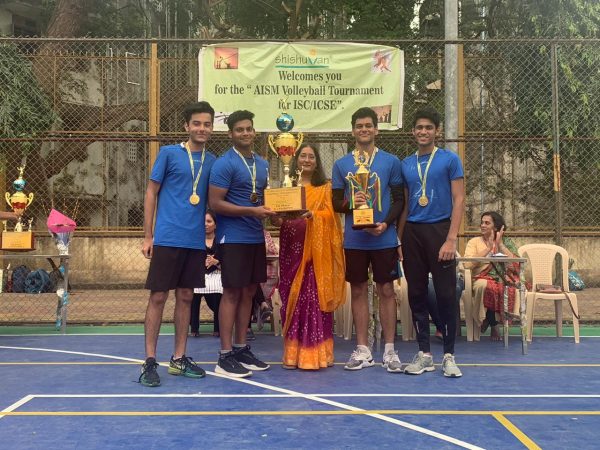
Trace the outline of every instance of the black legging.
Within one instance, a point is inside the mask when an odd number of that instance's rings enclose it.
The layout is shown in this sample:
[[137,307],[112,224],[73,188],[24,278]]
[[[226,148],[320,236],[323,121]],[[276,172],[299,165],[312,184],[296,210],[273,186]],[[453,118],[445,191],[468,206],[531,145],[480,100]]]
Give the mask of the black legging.
[[456,296],[456,261],[438,261],[439,251],[446,239],[450,224],[450,220],[432,224],[412,223],[406,222],[402,238],[403,263],[408,289],[409,302],[412,312],[413,323],[417,332],[418,349],[424,352],[430,352],[429,332],[429,313],[427,297],[428,275],[431,272],[437,300],[437,304],[444,343],[444,353],[454,353],[454,347],[457,324],[456,318],[458,303]]
[[219,308],[222,293],[211,293],[209,294],[194,294],[191,307],[191,315],[190,320],[191,332],[195,333],[199,331],[200,307],[202,297],[204,297],[207,304],[213,313],[214,317],[213,322],[213,331],[218,334],[219,330],[219,322],[218,318]]

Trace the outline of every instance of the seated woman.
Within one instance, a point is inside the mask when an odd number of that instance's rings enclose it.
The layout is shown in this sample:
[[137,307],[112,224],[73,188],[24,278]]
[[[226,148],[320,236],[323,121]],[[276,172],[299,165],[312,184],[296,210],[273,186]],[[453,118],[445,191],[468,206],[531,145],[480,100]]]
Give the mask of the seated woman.
[[[502,264],[465,262],[464,267],[472,270],[473,288],[473,313],[475,321],[481,328],[482,334],[491,325],[491,339],[497,341],[501,339],[498,324],[498,317],[503,311],[504,284],[509,284],[509,311],[513,311],[515,299],[515,287],[510,285],[518,280],[519,272],[518,264]],[[510,239],[504,236],[506,225],[504,219],[499,213],[491,211],[482,213],[480,222],[481,236],[468,241],[464,257],[476,257],[493,255],[498,253],[510,257],[518,257],[516,246]]]

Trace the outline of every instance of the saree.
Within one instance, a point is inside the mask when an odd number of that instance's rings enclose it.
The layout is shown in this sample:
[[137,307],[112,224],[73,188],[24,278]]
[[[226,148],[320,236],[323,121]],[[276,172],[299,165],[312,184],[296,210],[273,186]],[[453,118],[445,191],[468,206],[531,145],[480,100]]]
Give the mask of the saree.
[[307,207],[314,215],[309,219],[300,218],[284,221],[280,231],[280,277],[279,290],[282,302],[281,312],[284,340],[283,365],[311,370],[327,367],[333,365],[333,311],[345,301],[345,269],[342,245],[342,234],[341,223],[333,210],[330,182],[322,186],[305,186]]
[[[487,284],[483,298],[483,303],[486,309],[492,310],[500,314],[503,321],[504,301],[504,286],[508,285],[508,311],[513,311],[515,302],[516,294],[515,284],[519,281],[519,267],[518,263],[505,264],[495,264],[491,263],[490,265],[474,278],[487,280]],[[505,237],[502,243],[515,255],[519,255],[515,245],[510,239]]]

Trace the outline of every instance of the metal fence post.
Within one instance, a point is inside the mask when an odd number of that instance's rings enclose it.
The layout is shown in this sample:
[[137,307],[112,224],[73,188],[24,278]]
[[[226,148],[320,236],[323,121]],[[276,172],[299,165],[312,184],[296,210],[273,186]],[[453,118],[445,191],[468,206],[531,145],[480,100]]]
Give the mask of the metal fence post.
[[556,245],[562,246],[562,232],[563,210],[562,200],[561,177],[560,148],[560,132],[559,109],[559,99],[558,66],[558,44],[554,43],[551,46],[552,107],[552,129],[553,151],[553,170],[555,206],[556,211],[555,220],[555,241]]

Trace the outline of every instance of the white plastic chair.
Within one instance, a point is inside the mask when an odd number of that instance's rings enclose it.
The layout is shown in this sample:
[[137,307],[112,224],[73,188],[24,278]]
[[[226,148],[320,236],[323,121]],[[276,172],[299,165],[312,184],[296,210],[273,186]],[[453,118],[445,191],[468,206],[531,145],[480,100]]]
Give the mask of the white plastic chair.
[[479,341],[481,333],[480,328],[474,318],[473,297],[473,291],[472,274],[470,269],[464,269],[464,278],[465,286],[461,298],[463,305],[467,335],[467,341]]
[[[532,341],[535,308],[537,300],[555,300],[556,328],[557,336],[562,336],[562,301],[568,299],[572,307],[575,344],[580,342],[577,296],[569,291],[568,276],[568,265],[569,259],[567,251],[562,247],[550,244],[528,244],[519,248],[519,254],[528,258],[531,269],[532,279],[532,291],[527,293],[527,311],[528,341]],[[537,287],[543,284],[552,285],[555,272],[562,285],[562,292],[538,292]],[[559,255],[559,264],[555,265],[556,255]]]

